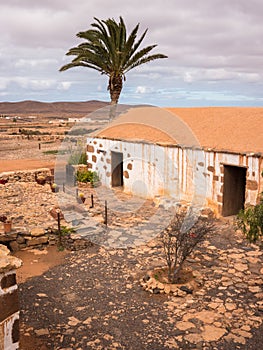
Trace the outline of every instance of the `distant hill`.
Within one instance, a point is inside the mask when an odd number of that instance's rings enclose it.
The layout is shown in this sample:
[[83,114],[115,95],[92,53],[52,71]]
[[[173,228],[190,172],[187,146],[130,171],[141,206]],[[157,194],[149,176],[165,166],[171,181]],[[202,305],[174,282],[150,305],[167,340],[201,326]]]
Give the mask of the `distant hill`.
[[27,100],[29,101],[13,102],[0,102],[0,115],[6,114],[11,115],[23,116],[34,115],[43,117],[48,116],[46,117],[84,116],[96,110],[104,107],[110,104],[102,101],[97,101],[71,102],[45,102],[33,101]]

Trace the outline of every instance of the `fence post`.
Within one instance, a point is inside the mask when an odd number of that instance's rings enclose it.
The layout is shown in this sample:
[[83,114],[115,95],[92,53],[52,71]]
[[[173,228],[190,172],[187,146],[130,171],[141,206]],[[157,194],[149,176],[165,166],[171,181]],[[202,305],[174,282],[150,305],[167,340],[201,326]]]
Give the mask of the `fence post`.
[[94,201],[93,194],[91,194],[91,204],[90,208],[94,208]]
[[105,199],[105,210],[104,219],[104,223],[107,227],[108,221],[108,212],[107,208],[108,210],[107,206],[107,202]]
[[58,228],[59,244],[59,248],[61,248],[62,244],[61,237],[61,231],[60,216],[60,211],[58,208],[57,212],[57,216]]

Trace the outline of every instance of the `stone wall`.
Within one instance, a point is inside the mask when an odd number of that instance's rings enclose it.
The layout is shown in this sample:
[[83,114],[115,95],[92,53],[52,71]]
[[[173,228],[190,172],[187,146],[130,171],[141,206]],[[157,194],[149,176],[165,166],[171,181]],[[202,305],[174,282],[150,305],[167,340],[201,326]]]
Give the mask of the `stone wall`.
[[13,252],[23,249],[27,247],[38,248],[42,247],[46,245],[56,245],[58,238],[55,233],[55,229],[50,228],[37,227],[29,229],[14,226],[11,232],[5,233],[0,226],[0,243],[6,246]]
[[52,218],[49,210],[57,205],[57,201],[56,194],[52,192],[49,183],[41,185],[36,182],[36,177],[43,176],[48,182],[53,180],[53,171],[47,167],[33,170],[0,173],[0,215],[5,215],[12,223],[12,231],[5,233],[4,226],[0,221],[0,244],[4,244],[12,251],[16,251],[28,247],[39,247],[43,245],[52,244],[56,244],[56,237],[53,233],[57,225],[57,221]]
[[12,350],[19,349],[19,308],[18,287],[16,281],[16,269],[20,267],[23,261],[15,257],[11,256],[9,251],[4,245],[0,245],[0,312],[0,350]]
[[[26,248],[41,248],[45,246],[58,244],[59,239],[57,230],[58,225],[56,209],[60,207],[61,202],[57,199],[62,197],[63,187],[59,186],[56,192],[53,192],[48,182],[42,185],[36,182],[35,177],[42,175],[45,177],[53,177],[52,170],[44,168],[30,171],[19,171],[4,173],[0,173],[0,179],[6,180],[0,184],[0,215],[5,215],[12,223],[12,228],[10,232],[5,232],[4,228],[4,224],[0,221],[0,244],[2,244],[12,251],[17,251]],[[71,237],[65,236],[62,240],[63,245],[69,249],[80,249],[86,246],[86,242],[81,242],[71,234]],[[78,207],[83,204],[76,203],[71,204],[72,196],[66,198],[65,207],[75,205]],[[61,226],[68,226],[68,224],[61,215]]]
[[53,170],[48,168],[40,168],[42,169],[28,170],[24,171],[20,171],[4,172],[0,173],[0,180],[8,181],[8,183],[21,182],[34,182],[36,177],[40,176],[49,177],[53,175]]

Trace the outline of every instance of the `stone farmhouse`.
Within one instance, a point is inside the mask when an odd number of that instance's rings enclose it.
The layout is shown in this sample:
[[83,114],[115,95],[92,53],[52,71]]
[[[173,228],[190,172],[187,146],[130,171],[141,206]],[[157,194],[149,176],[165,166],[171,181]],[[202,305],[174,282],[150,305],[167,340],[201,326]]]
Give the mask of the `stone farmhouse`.
[[263,108],[216,107],[202,108],[171,108],[163,109],[155,107],[141,107],[128,108],[104,128],[87,139],[88,168],[99,173],[102,184],[108,187],[121,187],[126,193],[133,193],[142,197],[160,200],[167,197],[176,202],[184,201],[200,207],[209,206],[217,215],[228,216],[237,214],[240,209],[249,204],[256,205],[263,188],[263,179],[261,175],[263,168]]

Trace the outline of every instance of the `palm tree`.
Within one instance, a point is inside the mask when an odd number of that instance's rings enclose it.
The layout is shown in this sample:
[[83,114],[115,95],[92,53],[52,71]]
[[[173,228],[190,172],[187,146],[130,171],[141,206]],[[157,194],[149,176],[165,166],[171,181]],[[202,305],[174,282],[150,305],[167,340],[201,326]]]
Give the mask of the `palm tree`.
[[158,45],[151,45],[137,51],[147,33],[146,29],[137,42],[136,39],[139,27],[138,23],[127,39],[126,26],[121,16],[118,24],[114,19],[100,20],[94,17],[95,23],[90,24],[93,28],[83,32],[79,32],[76,36],[86,41],[71,49],[65,54],[76,56],[71,62],[61,67],[60,72],[71,68],[80,66],[94,69],[109,77],[108,89],[110,93],[111,105],[116,107],[125,79],[125,74],[132,69],[145,63],[161,58],[167,58],[167,56],[160,54],[149,55],[150,51]]

